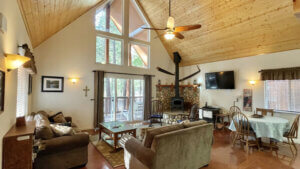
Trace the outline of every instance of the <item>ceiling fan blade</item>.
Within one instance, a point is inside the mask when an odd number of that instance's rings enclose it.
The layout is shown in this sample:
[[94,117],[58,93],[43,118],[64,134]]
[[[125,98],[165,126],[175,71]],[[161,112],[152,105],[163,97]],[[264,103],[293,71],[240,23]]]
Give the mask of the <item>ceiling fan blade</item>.
[[167,30],[167,28],[148,28],[142,27],[142,29],[155,30]]
[[193,25],[183,26],[175,27],[175,32],[177,32],[188,31],[197,29],[201,28],[201,25],[199,24],[195,24],[197,25]]
[[173,32],[173,34],[174,34],[176,38],[180,39],[184,39],[184,37],[181,33],[177,32]]

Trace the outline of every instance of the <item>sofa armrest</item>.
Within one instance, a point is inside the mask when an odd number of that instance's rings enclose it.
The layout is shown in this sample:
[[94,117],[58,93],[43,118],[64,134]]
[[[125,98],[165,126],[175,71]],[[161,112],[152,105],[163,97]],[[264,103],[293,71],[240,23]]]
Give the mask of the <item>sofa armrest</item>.
[[153,163],[153,160],[155,153],[149,148],[144,147],[140,141],[139,142],[136,138],[132,138],[125,142],[125,148],[128,152],[129,153],[138,160],[142,163],[149,168],[151,168]]
[[69,136],[64,136],[58,137],[51,139],[47,140],[43,140],[42,143],[44,145],[45,149],[40,151],[39,154],[49,154],[57,152],[66,151],[79,147],[83,147],[88,145],[89,143],[89,136],[86,134],[75,134],[77,135]]
[[65,119],[67,122],[71,122],[72,124],[72,117],[68,116],[66,117],[65,118]]

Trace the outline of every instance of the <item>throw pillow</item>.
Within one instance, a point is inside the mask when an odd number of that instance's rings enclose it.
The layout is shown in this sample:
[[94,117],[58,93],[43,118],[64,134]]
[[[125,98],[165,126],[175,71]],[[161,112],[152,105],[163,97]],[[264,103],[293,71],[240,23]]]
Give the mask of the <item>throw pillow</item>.
[[57,123],[67,123],[66,119],[64,117],[62,112],[58,112],[58,113],[50,117],[49,118],[50,122]]
[[50,124],[51,128],[57,137],[58,136],[62,136],[73,135],[73,129],[71,127],[58,125],[59,124]]

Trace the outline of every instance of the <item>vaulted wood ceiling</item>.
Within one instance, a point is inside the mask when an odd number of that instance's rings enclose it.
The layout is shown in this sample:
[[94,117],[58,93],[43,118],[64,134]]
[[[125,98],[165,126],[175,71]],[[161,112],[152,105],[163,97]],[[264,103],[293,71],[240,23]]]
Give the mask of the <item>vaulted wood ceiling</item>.
[[[183,60],[182,65],[190,65],[244,57],[257,55],[266,53],[270,53],[300,48],[300,20],[294,16],[293,7],[293,0],[172,0],[172,14],[175,20],[177,26],[194,24],[198,23],[202,24],[202,28],[198,30],[183,33],[186,39],[182,40],[177,39],[169,41],[160,36],[163,43],[170,54],[177,50],[181,55]],[[154,27],[165,27],[168,14],[168,0],[139,0]],[[160,35],[164,32],[158,31]]]
[[18,3],[29,35],[32,43],[33,47],[36,47],[54,34],[59,31],[79,17],[93,7],[105,0],[18,0]]
[[[172,0],[172,14],[175,20],[177,26],[200,23],[203,27],[198,30],[183,33],[186,39],[182,40],[175,39],[170,41],[165,40],[162,36],[159,36],[170,55],[176,51],[180,52],[182,59],[182,66],[232,59],[262,54],[283,51],[300,48],[300,20],[295,17],[293,11],[293,0]],[[70,23],[94,6],[105,0],[18,0],[21,11],[33,46],[37,46]],[[168,16],[168,0],[138,0],[141,6],[154,27],[165,27]],[[162,35],[164,31],[158,31],[158,34]]]

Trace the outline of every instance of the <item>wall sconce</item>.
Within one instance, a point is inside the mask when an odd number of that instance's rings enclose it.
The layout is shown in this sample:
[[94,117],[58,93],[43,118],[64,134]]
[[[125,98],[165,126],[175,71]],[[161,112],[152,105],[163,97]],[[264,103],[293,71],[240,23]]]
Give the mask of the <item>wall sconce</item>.
[[249,82],[253,87],[256,83],[256,81],[254,80],[250,80]]
[[79,78],[69,78],[72,83],[72,84],[76,84],[78,82]]
[[21,66],[25,63],[31,60],[29,59],[31,58],[23,56],[15,54],[5,54],[5,64],[8,71],[19,68]]

